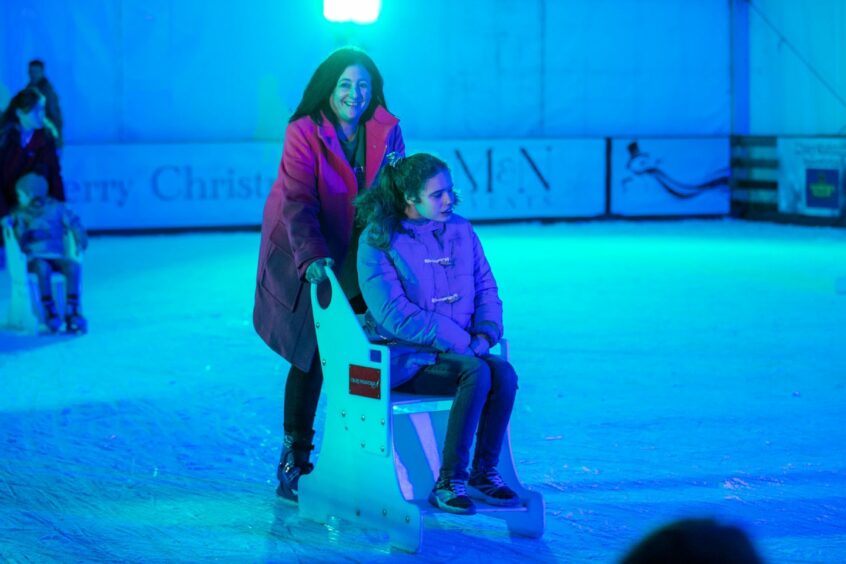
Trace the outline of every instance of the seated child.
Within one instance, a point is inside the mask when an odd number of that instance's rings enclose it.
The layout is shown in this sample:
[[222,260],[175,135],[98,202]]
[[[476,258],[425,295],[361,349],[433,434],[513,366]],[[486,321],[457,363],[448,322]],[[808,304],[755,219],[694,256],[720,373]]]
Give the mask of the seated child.
[[70,231],[77,246],[83,249],[87,248],[87,235],[79,219],[67,205],[47,196],[48,182],[44,177],[36,173],[29,173],[20,178],[15,185],[20,205],[11,214],[15,234],[27,259],[28,271],[36,273],[45,313],[45,323],[51,332],[57,332],[62,325],[52,293],[51,274],[55,271],[63,273],[67,281],[67,290],[65,317],[66,331],[73,333],[84,333],[87,329],[87,323],[81,312],[80,297],[81,265],[69,255],[65,243],[65,232]]
[[[368,309],[368,318],[379,334],[398,342],[392,353],[392,388],[409,393],[456,395],[449,416],[439,477],[428,499],[432,505],[456,514],[475,514],[474,497],[493,505],[512,506],[521,504],[517,494],[503,482],[496,468],[516,394],[517,376],[509,362],[487,351],[503,337],[502,306],[494,278],[479,241],[469,221],[453,213],[457,200],[447,164],[432,155],[421,153],[397,160],[382,169],[377,185],[358,196],[355,203],[359,222],[367,224],[360,240],[357,263],[360,286]],[[471,470],[467,470],[474,431],[477,439]]]

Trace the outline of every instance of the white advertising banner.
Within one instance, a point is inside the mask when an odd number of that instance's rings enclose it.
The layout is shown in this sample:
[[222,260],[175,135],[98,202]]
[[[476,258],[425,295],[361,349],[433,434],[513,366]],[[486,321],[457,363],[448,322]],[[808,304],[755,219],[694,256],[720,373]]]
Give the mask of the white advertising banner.
[[256,225],[260,223],[264,201],[275,178],[281,153],[281,143],[243,143],[238,144],[150,145],[109,145],[67,146],[62,155],[62,170],[67,200],[78,213],[88,229],[129,229]]
[[624,216],[660,216],[715,215],[728,214],[730,210],[729,176],[730,172],[730,144],[728,138],[666,139],[647,139],[625,138],[612,140],[612,169],[611,210],[613,214]]
[[494,140],[430,141],[408,144],[408,152],[431,152],[446,162],[450,166],[455,186],[463,198],[457,212],[471,219],[509,219],[595,217],[605,213],[605,144],[603,139],[557,140],[533,140]]
[[778,138],[777,145],[779,163],[778,190],[779,212],[827,217],[840,217],[846,209],[846,152],[846,138]]
[[[66,147],[61,159],[67,199],[80,216],[88,229],[110,230],[239,226],[260,224],[264,200],[276,176],[282,149],[281,143],[240,143],[236,144],[146,145],[73,145]],[[463,198],[459,213],[471,219],[506,219],[598,216],[604,212],[604,142],[600,140],[446,141],[428,142],[408,150],[435,152],[450,165],[455,183]]]

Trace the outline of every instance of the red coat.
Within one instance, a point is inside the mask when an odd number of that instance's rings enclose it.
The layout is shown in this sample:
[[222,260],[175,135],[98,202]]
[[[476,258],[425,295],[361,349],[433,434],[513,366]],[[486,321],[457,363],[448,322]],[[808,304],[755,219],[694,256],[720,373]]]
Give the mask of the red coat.
[[61,201],[65,201],[65,195],[55,143],[49,135],[42,129],[35,130],[26,147],[21,147],[19,130],[13,127],[7,132],[0,148],[0,217],[7,215],[18,203],[15,185],[18,179],[28,173],[36,170],[46,177],[48,184],[48,194],[51,198]]
[[[307,116],[288,124],[278,176],[272,187],[264,208],[254,311],[254,325],[257,332],[271,348],[294,365],[305,371],[309,370],[317,345],[312,316],[310,292],[304,277],[309,264],[318,258],[331,257],[335,260],[334,271],[340,272],[349,249],[354,217],[352,202],[358,192],[355,175],[343,152],[334,127],[326,118],[320,126]],[[365,186],[372,186],[387,154],[394,151],[404,155],[405,148],[398,119],[379,106],[366,124]]]

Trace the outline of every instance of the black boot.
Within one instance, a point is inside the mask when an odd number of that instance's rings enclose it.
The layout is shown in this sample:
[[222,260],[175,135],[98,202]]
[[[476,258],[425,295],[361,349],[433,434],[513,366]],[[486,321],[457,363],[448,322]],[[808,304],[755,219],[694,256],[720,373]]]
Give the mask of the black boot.
[[46,296],[41,298],[44,311],[44,322],[48,329],[52,333],[56,333],[61,326],[62,322],[58,312],[56,304],[52,297],[53,296]]
[[310,454],[314,447],[311,442],[314,434],[313,430],[306,433],[298,432],[286,433],[283,442],[283,446],[277,471],[277,477],[279,484],[276,491],[278,496],[293,502],[298,502],[298,483],[301,475],[309,474],[313,469],[313,465],[309,461]]
[[80,311],[80,302],[78,296],[68,295],[65,316],[66,331],[69,333],[87,333],[87,321],[82,315]]

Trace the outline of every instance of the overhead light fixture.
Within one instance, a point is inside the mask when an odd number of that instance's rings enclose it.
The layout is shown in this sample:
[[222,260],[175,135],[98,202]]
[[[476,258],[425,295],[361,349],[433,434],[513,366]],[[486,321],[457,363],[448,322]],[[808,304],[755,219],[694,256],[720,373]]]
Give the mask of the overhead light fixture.
[[323,9],[324,16],[328,21],[335,22],[351,22],[359,24],[369,24],[373,23],[378,19],[381,8],[381,0],[324,0]]

